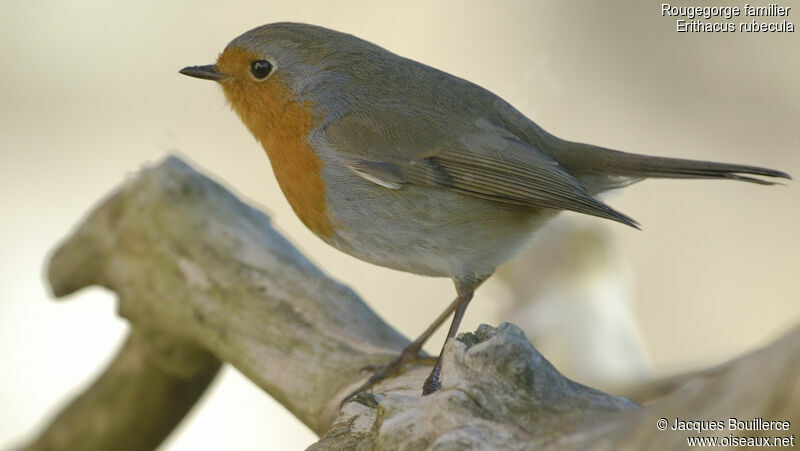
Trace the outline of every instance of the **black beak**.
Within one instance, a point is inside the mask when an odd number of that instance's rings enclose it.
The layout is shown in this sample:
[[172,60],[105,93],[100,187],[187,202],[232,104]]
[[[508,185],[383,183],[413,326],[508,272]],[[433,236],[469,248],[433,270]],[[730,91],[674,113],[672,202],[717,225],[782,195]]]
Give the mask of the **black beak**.
[[219,72],[216,65],[195,66],[189,66],[184,68],[179,71],[181,74],[197,78],[211,80],[221,82],[228,78],[226,75]]

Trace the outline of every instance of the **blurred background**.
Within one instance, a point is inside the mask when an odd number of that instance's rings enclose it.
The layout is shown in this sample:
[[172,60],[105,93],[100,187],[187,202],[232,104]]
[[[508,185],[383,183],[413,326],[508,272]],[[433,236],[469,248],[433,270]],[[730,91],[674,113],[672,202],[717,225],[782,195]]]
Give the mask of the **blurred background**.
[[[48,254],[97,201],[143,166],[174,151],[268,213],[281,231],[330,275],[353,286],[374,309],[408,337],[416,336],[455,295],[450,281],[409,275],[361,262],[325,245],[302,226],[280,193],[263,151],[225,104],[220,88],[176,74],[184,65],[209,64],[232,38],[252,27],[275,21],[302,21],[349,32],[399,53],[478,83],[500,95],[559,137],[640,153],[754,164],[800,174],[800,38],[797,33],[727,34],[675,33],[675,18],[660,17],[660,2],[506,1],[500,5],[477,1],[330,2],[208,1],[36,1],[3,3],[0,19],[0,195],[6,212],[0,222],[0,450],[23,442],[103,369],[126,333],[127,324],[116,317],[114,295],[101,289],[88,289],[71,296],[68,302],[54,302],[43,276]],[[532,250],[477,292],[461,330],[510,320],[524,326],[547,356],[575,380],[607,386],[638,377],[657,377],[712,365],[767,343],[800,320],[800,237],[800,182],[771,187],[723,181],[663,181],[637,183],[607,201],[643,223],[643,232],[567,212],[542,231]],[[232,369],[228,368],[163,449],[298,449],[315,442],[315,436],[284,409]],[[437,353],[443,336],[439,333],[426,349]]]

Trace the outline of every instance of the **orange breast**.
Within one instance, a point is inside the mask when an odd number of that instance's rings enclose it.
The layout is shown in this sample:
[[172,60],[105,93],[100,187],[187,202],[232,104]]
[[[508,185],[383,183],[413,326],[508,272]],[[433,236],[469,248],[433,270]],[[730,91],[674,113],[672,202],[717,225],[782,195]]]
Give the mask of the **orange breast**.
[[[325,184],[321,174],[323,164],[311,148],[307,137],[316,122],[309,104],[297,102],[291,88],[279,77],[281,73],[277,72],[264,81],[260,83],[248,78],[248,74],[242,74],[235,79],[222,83],[226,96],[247,127],[260,142],[267,153],[277,180],[287,200],[301,221],[313,232],[322,237],[333,236],[333,226],[327,210]],[[217,64],[221,72],[230,73],[243,67],[247,69],[254,56],[240,50],[228,48],[220,57]]]

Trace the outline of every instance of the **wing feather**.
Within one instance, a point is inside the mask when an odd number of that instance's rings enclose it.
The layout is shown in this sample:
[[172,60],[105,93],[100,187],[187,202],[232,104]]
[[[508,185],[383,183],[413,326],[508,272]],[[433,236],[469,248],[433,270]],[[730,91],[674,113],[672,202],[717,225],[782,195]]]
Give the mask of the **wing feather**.
[[[591,196],[584,185],[544,152],[512,135],[501,128],[485,124],[477,124],[474,131],[463,134],[452,144],[432,143],[423,149],[415,149],[411,152],[380,152],[375,149],[354,149],[340,138],[331,143],[343,154],[346,164],[356,173],[374,183],[394,189],[406,184],[449,190],[466,195],[503,203],[533,207],[575,211],[616,221],[638,228],[636,221]],[[362,125],[360,137],[366,137],[371,146],[383,145],[388,149],[403,148],[396,142],[381,143],[380,133],[366,134]],[[344,130],[337,130],[330,135],[334,137],[348,136]],[[375,159],[378,154],[384,158]]]

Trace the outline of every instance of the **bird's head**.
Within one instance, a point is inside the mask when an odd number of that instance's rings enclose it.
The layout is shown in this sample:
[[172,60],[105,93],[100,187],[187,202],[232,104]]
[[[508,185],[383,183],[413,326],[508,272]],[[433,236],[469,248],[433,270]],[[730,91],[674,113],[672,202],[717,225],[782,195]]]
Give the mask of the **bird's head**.
[[185,67],[180,73],[197,78],[215,81],[220,84],[229,103],[256,136],[255,126],[271,120],[281,122],[281,115],[291,104],[301,104],[312,110],[327,112],[345,108],[350,93],[353,98],[352,81],[358,70],[365,62],[378,60],[387,51],[351,35],[311,25],[296,23],[275,23],[257,27],[232,40],[218,57],[216,64]]

